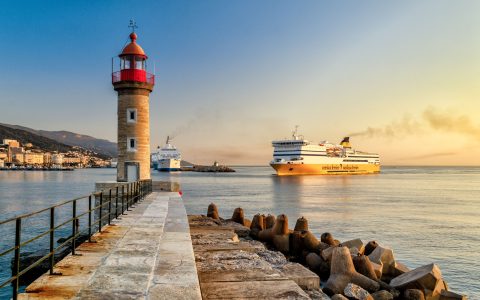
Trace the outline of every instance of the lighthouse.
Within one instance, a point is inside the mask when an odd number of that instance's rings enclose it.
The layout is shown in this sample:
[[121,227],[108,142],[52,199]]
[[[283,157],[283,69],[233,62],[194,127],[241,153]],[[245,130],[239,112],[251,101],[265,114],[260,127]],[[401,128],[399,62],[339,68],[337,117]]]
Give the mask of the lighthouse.
[[155,82],[155,76],[147,72],[147,56],[142,48],[137,42],[138,35],[135,32],[135,25],[131,23],[132,31],[129,37],[130,41],[118,56],[119,60],[119,71],[113,71],[113,62],[112,65],[112,82],[114,90],[118,93],[117,118],[118,122],[117,141],[118,156],[117,173],[117,181],[122,182],[150,179],[150,132],[149,109],[149,96],[153,89]]

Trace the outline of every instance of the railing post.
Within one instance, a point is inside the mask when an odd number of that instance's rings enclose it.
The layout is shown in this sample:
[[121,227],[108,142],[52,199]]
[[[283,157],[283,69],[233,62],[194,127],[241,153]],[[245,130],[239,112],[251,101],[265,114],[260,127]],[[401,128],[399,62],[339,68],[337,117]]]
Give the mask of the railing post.
[[103,202],[103,192],[100,192],[100,205],[99,209],[100,207],[99,216],[99,232],[101,232],[102,224],[102,218]]
[[127,190],[126,209],[128,212],[130,197],[130,187],[131,183],[128,183],[127,186]]
[[89,242],[91,242],[91,238],[92,234],[91,230],[92,224],[92,217],[91,219],[92,207],[91,200],[92,196],[90,195],[88,199],[88,232],[88,236]]
[[118,216],[118,203],[119,189],[117,185],[116,188],[116,199],[115,204],[116,202],[115,207],[115,215],[117,219]]
[[110,226],[111,222],[111,209],[112,195],[112,191],[110,188],[109,193],[109,197],[108,212],[109,210],[108,223]]
[[73,205],[72,212],[73,210],[72,229],[72,255],[75,255],[75,250],[76,242],[75,244],[76,238],[76,200],[74,200],[72,204]]
[[50,242],[49,240],[50,252],[50,275],[53,275],[54,273],[55,256],[54,249],[54,229],[55,225],[54,218],[55,208],[53,207],[51,207],[50,212]]
[[138,182],[136,182],[134,183],[135,191],[135,195],[134,202],[137,203],[138,201]]
[[124,196],[125,188],[124,190],[125,185],[122,185],[122,211],[121,209],[122,216],[124,213]]
[[[13,276],[18,276],[20,265],[20,252],[21,230],[21,218],[17,218],[16,221],[15,245],[14,262]],[[13,285],[13,299],[16,300],[17,298],[18,291],[19,285],[19,279],[18,277],[14,280]]]

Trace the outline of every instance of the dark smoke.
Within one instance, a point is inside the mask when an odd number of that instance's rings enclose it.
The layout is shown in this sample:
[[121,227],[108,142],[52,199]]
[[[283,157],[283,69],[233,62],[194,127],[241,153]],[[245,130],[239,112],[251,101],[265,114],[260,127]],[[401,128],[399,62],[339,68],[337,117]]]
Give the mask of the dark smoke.
[[437,109],[433,107],[428,107],[423,113],[423,117],[430,127],[435,130],[447,132],[457,133],[474,137],[480,140],[480,126],[475,126],[469,117],[465,115],[455,115],[450,112],[442,112]]
[[352,133],[349,135],[350,137],[359,136],[363,136],[371,138],[376,137],[386,137],[391,138],[408,135],[411,135],[419,133],[422,131],[421,124],[410,116],[406,114],[401,121],[394,121],[387,125],[383,127],[369,127],[363,131]]
[[427,129],[442,132],[448,132],[474,137],[480,141],[480,126],[475,126],[469,117],[465,115],[459,115],[451,111],[441,111],[433,107],[429,107],[423,111],[422,116],[419,120],[417,120],[406,114],[401,121],[394,121],[383,127],[368,127],[363,131],[351,133],[350,136],[362,136],[370,138],[379,137],[393,138],[423,133]]
[[402,158],[402,160],[408,160],[425,159],[437,157],[440,157],[457,155],[459,153],[453,152],[441,152],[437,153],[434,153],[421,155],[406,157]]
[[203,109],[197,109],[193,116],[185,123],[177,127],[170,133],[169,137],[172,139],[176,137],[192,130],[199,126],[203,123],[215,121],[218,121],[220,114],[218,110],[210,111]]

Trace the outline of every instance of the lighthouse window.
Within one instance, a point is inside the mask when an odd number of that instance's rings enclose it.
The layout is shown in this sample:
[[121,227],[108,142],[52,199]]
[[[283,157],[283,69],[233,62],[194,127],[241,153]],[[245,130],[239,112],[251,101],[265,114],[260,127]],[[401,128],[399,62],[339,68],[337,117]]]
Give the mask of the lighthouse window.
[[136,123],[137,119],[137,109],[127,109],[127,123]]
[[128,141],[127,150],[130,151],[135,151],[137,150],[137,146],[136,139],[134,138],[128,138],[127,141]]

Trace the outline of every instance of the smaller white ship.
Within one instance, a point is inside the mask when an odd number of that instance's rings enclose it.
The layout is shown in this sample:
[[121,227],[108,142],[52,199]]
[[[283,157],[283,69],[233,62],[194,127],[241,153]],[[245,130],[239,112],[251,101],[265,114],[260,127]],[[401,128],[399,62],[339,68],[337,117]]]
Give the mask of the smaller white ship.
[[117,159],[111,159],[110,164],[110,168],[117,168],[118,163]]
[[168,135],[165,145],[162,148],[158,147],[157,152],[152,154],[152,164],[154,169],[160,171],[164,171],[168,172],[175,171],[180,171],[181,155],[177,148],[170,143],[171,139]]

